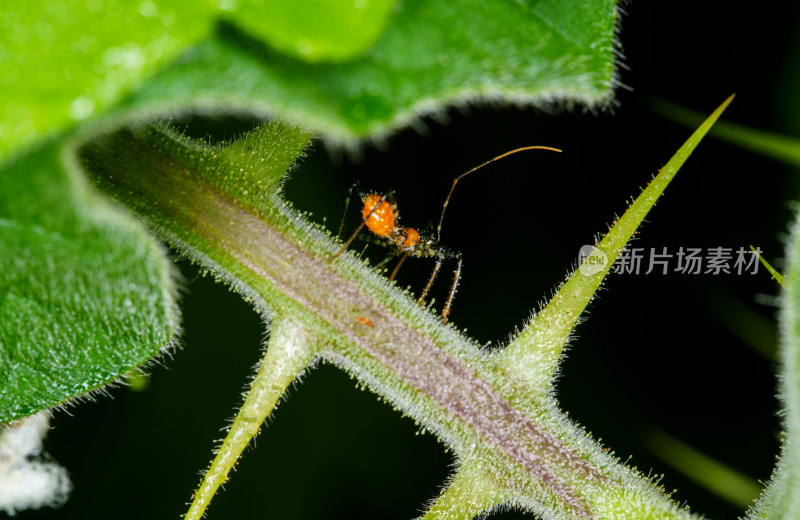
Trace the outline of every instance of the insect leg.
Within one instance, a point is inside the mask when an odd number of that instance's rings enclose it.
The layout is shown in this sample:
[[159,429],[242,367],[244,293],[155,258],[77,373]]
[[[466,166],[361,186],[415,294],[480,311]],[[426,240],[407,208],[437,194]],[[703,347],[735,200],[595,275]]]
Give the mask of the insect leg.
[[409,254],[407,251],[400,259],[394,268],[388,279],[391,281],[394,280],[399,271],[400,268],[407,258],[408,258]]
[[426,285],[417,302],[419,305],[423,305],[426,297],[430,290],[434,282],[434,281],[440,270],[444,259],[443,257],[437,257],[436,263],[433,271]]
[[447,323],[450,312],[460,278],[461,274],[462,266],[462,259],[459,254],[457,267],[454,273],[453,281],[451,287],[448,297],[442,312],[442,319],[443,323]]

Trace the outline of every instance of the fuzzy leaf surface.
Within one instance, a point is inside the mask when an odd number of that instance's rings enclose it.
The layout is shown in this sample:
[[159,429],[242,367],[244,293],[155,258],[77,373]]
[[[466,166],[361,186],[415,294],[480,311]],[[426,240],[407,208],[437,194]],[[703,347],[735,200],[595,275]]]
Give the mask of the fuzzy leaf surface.
[[171,269],[162,249],[140,226],[89,193],[67,173],[59,157],[57,143],[52,143],[0,168],[0,358],[0,423],[29,415],[42,409],[62,404],[76,396],[90,392],[143,364],[167,347],[177,328]]

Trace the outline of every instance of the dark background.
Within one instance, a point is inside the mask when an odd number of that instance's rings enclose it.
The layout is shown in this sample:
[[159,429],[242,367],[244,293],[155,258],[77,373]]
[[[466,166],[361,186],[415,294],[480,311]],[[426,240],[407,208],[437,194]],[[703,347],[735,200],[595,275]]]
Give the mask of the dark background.
[[[366,145],[358,158],[326,147],[320,140],[286,187],[290,201],[336,229],[348,187],[357,179],[366,189],[395,190],[405,224],[422,227],[436,219],[453,176],[511,148],[533,144],[561,147],[565,153],[527,152],[504,160],[460,183],[448,211],[441,242],[464,253],[464,274],[451,320],[483,343],[501,344],[552,292],[574,265],[579,248],[604,230],[692,132],[651,112],[648,105],[656,95],[708,114],[732,92],[738,94],[725,119],[795,136],[800,136],[798,62],[800,54],[797,7],[736,9],[727,2],[639,2],[626,4],[620,37],[626,57],[620,80],[633,90],[617,89],[617,107],[599,114],[481,106],[447,112],[447,123],[424,119],[427,131],[403,130],[378,147]],[[704,490],[654,456],[646,446],[646,433],[656,427],[755,479],[768,480],[779,445],[774,359],[753,349],[732,327],[740,324],[769,349],[775,345],[776,284],[762,271],[757,275],[614,275],[608,280],[573,342],[557,386],[560,405],[608,447],[646,473],[665,474],[661,483],[680,501],[713,518],[733,518],[743,512]],[[237,406],[248,374],[259,358],[263,331],[260,318],[239,298],[179,260],[185,279],[183,348],[152,370],[149,386],[141,393],[120,387],[108,397],[57,416],[46,447],[70,471],[76,489],[62,509],[20,513],[19,518],[179,518],[211,457],[211,447]],[[431,435],[416,435],[416,427],[332,366],[319,366],[290,394],[210,508],[210,518],[343,519],[415,517],[423,503],[434,496],[448,474],[451,458]],[[780,266],[791,201],[797,199],[797,170],[709,138],[698,148],[650,216],[634,246],[652,248],[760,246],[766,257]],[[254,123],[235,119],[219,121],[189,121],[193,132],[223,138]],[[401,272],[400,283],[421,290],[432,263],[426,259],[410,259]],[[440,281],[435,297],[442,302],[448,285]],[[748,309],[747,318],[733,313],[731,305]],[[523,518],[519,512],[491,518]]]

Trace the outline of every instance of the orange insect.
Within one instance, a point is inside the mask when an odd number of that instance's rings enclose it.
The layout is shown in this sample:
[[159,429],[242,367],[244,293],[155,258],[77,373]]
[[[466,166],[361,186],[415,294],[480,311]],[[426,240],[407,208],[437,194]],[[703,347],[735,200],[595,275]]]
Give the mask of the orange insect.
[[369,327],[374,328],[374,324],[370,318],[362,316],[358,317],[357,316],[357,321],[363,325]]
[[414,228],[400,226],[397,204],[389,194],[380,195],[374,193],[363,196],[362,222],[332,259],[339,257],[353,241],[365,226],[385,245],[393,248],[394,254],[403,255],[388,279],[393,280],[400,267],[408,256],[436,258],[436,263],[427,283],[418,299],[418,303],[422,306],[445,260],[454,259],[457,263],[448,297],[442,312],[443,323],[447,322],[460,278],[462,267],[462,253],[451,250],[439,244],[444,214],[457,182],[467,175],[493,162],[518,152],[537,149],[562,152],[558,149],[544,146],[529,146],[512,150],[487,161],[455,178],[443,205],[435,237],[429,233],[421,233]]

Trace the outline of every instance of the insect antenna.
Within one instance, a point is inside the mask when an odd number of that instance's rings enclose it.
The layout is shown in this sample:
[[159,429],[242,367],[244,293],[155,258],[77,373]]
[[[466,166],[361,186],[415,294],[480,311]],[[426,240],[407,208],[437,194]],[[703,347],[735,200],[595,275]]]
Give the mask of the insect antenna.
[[357,186],[357,183],[353,183],[355,184],[351,185],[347,192],[347,195],[338,230],[337,235],[337,239],[340,239],[348,209],[351,201],[353,189]]
[[[559,152],[560,154],[560,149],[544,146],[529,146],[512,150],[491,159],[479,165],[460,175],[455,178],[443,205],[438,225],[436,229],[436,238],[437,244],[440,240],[441,230],[445,211],[458,181],[467,175],[491,163],[508,156],[522,151],[538,149]],[[452,306],[461,276],[462,266],[462,257],[460,253],[454,255],[458,262],[454,274],[449,293],[442,312],[442,319],[443,323],[447,323]],[[419,305],[423,303],[442,265],[443,259],[439,257],[429,280],[418,301]]]
[[515,149],[502,154],[487,161],[456,177],[447,196],[443,205],[442,211],[436,231],[437,231],[437,243],[440,239],[441,230],[445,212],[455,187],[458,181],[467,175],[491,163],[508,156],[522,151],[538,149],[558,152],[562,152],[562,150],[556,148],[544,146],[528,146]]

